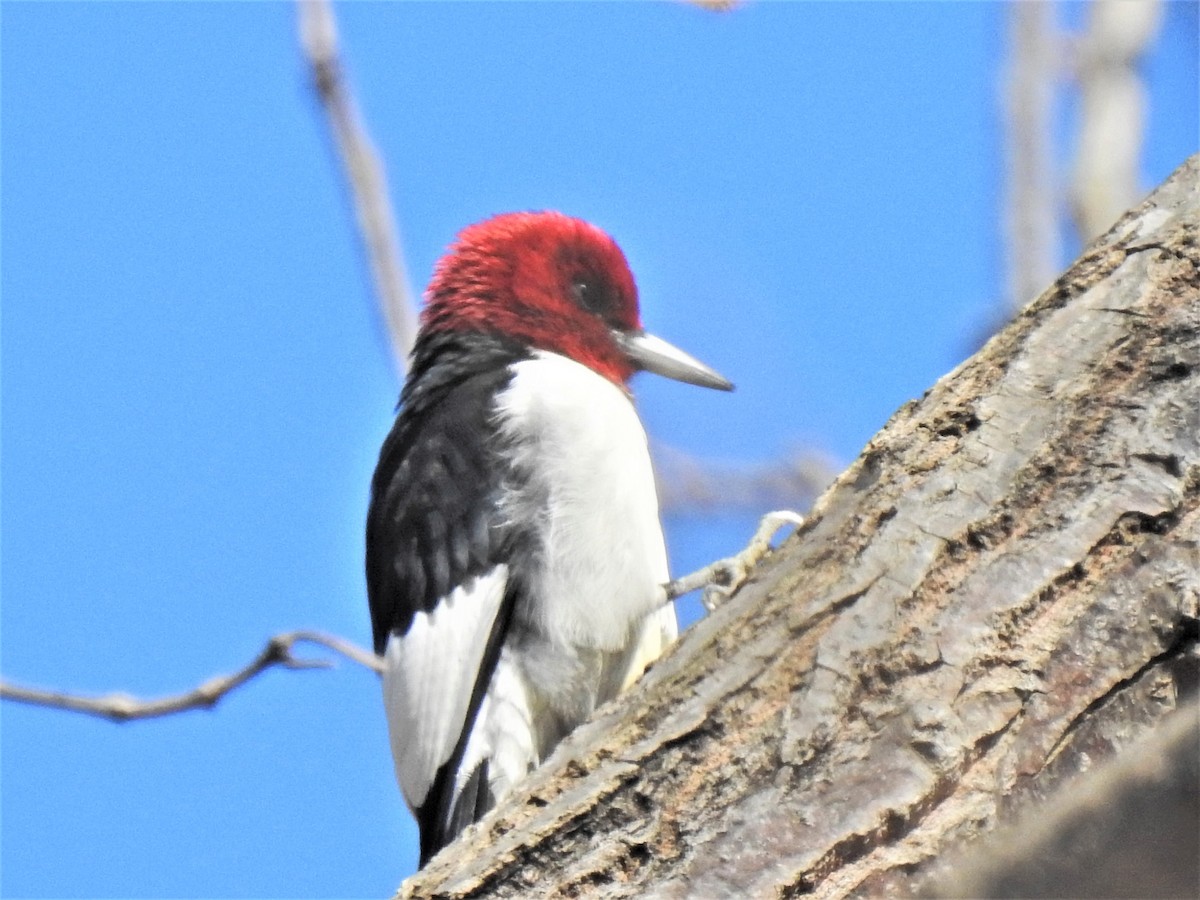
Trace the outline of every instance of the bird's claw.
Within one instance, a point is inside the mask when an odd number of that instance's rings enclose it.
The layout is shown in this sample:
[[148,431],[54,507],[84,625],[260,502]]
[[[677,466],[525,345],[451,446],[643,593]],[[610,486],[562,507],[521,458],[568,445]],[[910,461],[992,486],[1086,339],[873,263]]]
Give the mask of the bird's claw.
[[769,512],[762,518],[756,531],[748,545],[741,551],[733,556],[719,560],[695,572],[669,583],[666,587],[667,598],[673,599],[698,588],[702,588],[701,600],[706,610],[711,613],[737,591],[748,580],[752,570],[771,548],[771,541],[781,528],[788,525],[799,527],[804,523],[804,517],[798,513],[787,510]]

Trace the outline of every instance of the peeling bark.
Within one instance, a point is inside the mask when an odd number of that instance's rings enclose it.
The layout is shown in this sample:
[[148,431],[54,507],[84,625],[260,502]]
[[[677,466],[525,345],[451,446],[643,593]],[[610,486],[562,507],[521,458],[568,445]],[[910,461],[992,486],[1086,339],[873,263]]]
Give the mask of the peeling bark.
[[1092,245],[1060,279],[977,354],[899,411],[817,503],[806,525],[760,567],[753,582],[696,627],[631,691],[574,733],[520,791],[404,885],[404,896],[449,898],[543,896],[664,897],[908,895],[946,872],[950,852],[1007,822],[1035,820],[1046,798],[1094,764],[1137,742],[1178,705],[1196,702],[1200,571],[1200,155]]

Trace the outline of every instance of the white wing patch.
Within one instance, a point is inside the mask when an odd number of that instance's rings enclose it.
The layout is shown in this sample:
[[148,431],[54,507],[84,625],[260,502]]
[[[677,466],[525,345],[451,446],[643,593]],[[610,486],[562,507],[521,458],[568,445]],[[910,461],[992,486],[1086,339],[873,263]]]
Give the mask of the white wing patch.
[[508,566],[501,565],[472,581],[467,588],[459,586],[430,612],[417,612],[406,635],[391,634],[386,648],[383,694],[396,773],[407,802],[414,809],[423,804],[439,767],[449,759],[463,729],[471,695],[483,660],[484,652],[505,592],[508,579]]

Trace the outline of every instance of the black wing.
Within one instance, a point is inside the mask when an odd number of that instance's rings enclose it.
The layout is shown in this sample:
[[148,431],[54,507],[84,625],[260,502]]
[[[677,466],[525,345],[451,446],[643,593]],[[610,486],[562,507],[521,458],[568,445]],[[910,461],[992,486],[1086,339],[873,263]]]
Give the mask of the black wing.
[[498,520],[496,506],[504,481],[516,477],[505,465],[493,412],[494,397],[511,379],[510,367],[522,354],[506,343],[478,335],[427,338],[414,356],[414,367],[401,399],[401,411],[383,447],[373,478],[366,537],[366,571],[375,651],[383,654],[390,632],[406,633],[417,611],[431,611],[454,587],[510,559],[519,536],[513,526]]
[[[481,600],[471,594],[471,583],[494,577],[497,568],[532,547],[530,534],[520,524],[503,520],[498,509],[500,494],[520,477],[506,462],[494,416],[494,398],[511,378],[511,364],[524,356],[511,346],[477,335],[425,337],[414,355],[413,370],[401,399],[402,409],[382,449],[373,480],[367,527],[367,581],[376,653],[383,654],[393,633],[406,636],[418,612],[430,612],[457,587],[464,586],[467,603]],[[388,672],[384,679],[397,678],[398,714],[389,707],[389,722],[398,771],[404,770],[416,784],[417,797],[409,797],[421,828],[421,865],[492,805],[485,762],[468,776],[460,792],[454,790],[458,770],[481,703],[492,677],[522,581],[512,574],[504,579],[503,595],[494,614],[466,609],[437,626],[451,631],[440,635],[424,631],[401,640],[401,646],[435,640],[474,640],[488,630],[477,673],[445,671],[437,650],[413,647],[415,661]],[[403,679],[423,679],[434,683],[410,683]]]

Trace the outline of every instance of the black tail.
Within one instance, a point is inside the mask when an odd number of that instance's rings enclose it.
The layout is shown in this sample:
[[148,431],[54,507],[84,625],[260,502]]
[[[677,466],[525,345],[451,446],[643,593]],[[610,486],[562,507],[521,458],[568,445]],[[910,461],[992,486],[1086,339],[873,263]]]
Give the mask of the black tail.
[[[417,811],[416,815],[420,828],[420,857],[419,866],[422,867],[445,846],[451,843],[466,826],[480,819],[496,803],[488,786],[488,765],[486,759],[468,778],[461,792],[455,797],[451,797],[454,772],[447,772],[448,777],[445,786],[441,788],[441,770],[430,795],[429,801]],[[449,801],[449,809],[443,809],[445,801]]]

